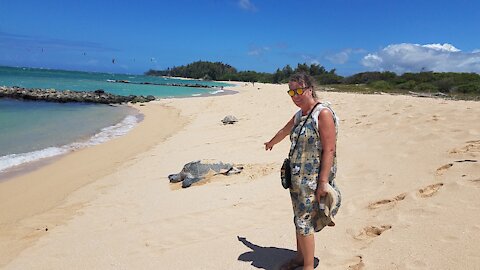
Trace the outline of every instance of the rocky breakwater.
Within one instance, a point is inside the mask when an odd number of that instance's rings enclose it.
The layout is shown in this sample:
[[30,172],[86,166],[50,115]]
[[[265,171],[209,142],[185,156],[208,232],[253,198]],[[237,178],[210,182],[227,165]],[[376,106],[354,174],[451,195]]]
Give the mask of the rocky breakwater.
[[107,93],[103,90],[87,91],[73,91],[69,90],[59,91],[52,89],[32,89],[17,87],[16,86],[12,87],[0,86],[0,98],[7,98],[29,100],[38,100],[63,103],[70,102],[98,103],[107,104],[115,104],[131,102],[134,103],[139,102],[141,103],[155,100],[155,96],[138,96],[134,95],[124,96]]

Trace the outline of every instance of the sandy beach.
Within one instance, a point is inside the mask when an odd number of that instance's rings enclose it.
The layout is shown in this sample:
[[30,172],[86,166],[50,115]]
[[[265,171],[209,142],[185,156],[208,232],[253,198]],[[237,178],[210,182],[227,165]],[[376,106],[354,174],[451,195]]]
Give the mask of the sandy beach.
[[[287,85],[252,84],[237,83],[237,94],[196,98],[165,99],[137,107],[145,116],[145,120],[126,135],[103,144],[74,152],[32,172],[0,183],[0,269],[275,269],[294,254],[295,244],[293,217],[289,193],[281,187],[279,177],[281,163],[288,153],[289,141],[285,140],[268,153],[263,146],[289,119],[297,109],[286,93]],[[480,199],[480,103],[395,95],[366,95],[347,93],[319,92],[320,99],[331,103],[341,120],[337,147],[338,165],[337,183],[343,195],[343,203],[336,218],[336,226],[327,228],[315,235],[318,269],[480,269]],[[207,182],[184,189],[168,182],[167,175],[179,172],[185,163],[200,159],[216,160],[244,165],[243,173],[230,176],[215,176]],[[235,115],[239,121],[233,125],[223,125],[220,120],[227,115]]]

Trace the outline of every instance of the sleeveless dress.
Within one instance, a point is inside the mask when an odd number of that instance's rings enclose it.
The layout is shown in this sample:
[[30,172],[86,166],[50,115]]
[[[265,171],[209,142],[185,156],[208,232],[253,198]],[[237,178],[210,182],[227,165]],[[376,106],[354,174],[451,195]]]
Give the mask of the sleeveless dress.
[[[330,110],[333,116],[336,132],[338,135],[338,119],[335,113],[330,107],[328,103],[319,103],[307,120],[307,115],[302,115],[302,111],[297,112],[294,119],[294,126],[289,137],[292,143],[291,149],[295,148],[289,157],[291,162],[292,184],[290,188],[290,192],[294,214],[294,222],[297,233],[304,235],[308,235],[321,230],[332,222],[331,218],[326,216],[319,208],[319,204],[316,198],[315,193],[320,170],[321,162],[322,145],[318,131],[318,116],[321,110],[326,108]],[[334,158],[329,177],[329,183],[338,193],[337,203],[332,210],[332,215],[336,214],[341,203],[341,195],[339,190],[334,181],[336,174],[336,153],[334,153]],[[298,146],[294,146],[298,136]],[[302,125],[305,120],[306,122],[302,129]]]

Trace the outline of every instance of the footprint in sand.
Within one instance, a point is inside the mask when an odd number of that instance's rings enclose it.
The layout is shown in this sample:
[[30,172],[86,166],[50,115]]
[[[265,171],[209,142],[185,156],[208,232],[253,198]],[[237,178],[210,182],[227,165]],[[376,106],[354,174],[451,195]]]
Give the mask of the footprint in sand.
[[480,185],[480,178],[476,179],[469,180],[470,182],[475,184]]
[[253,180],[257,179],[257,178],[266,176],[273,173],[277,171],[277,164],[275,163],[270,163],[266,164],[245,164],[244,167],[244,172],[242,172],[244,177],[246,176],[248,179]]
[[443,175],[445,171],[449,169],[449,168],[453,166],[453,163],[449,163],[447,164],[446,164],[438,168],[437,167],[436,174],[438,176],[439,176]]
[[438,184],[433,184],[425,187],[418,190],[420,197],[424,198],[433,196],[435,194],[439,191],[439,189],[445,184],[441,183],[436,183]]
[[478,161],[476,160],[468,159],[465,159],[461,160],[456,160],[455,162],[461,163],[465,162],[469,162],[473,163]]
[[476,152],[480,152],[480,140],[474,140],[470,141],[467,141],[465,146],[464,146],[460,148],[456,148],[450,151],[450,154],[469,153]]
[[356,256],[355,260],[359,261],[358,262],[352,265],[350,265],[348,266],[348,270],[360,270],[364,269],[365,265],[363,262],[363,260],[362,256]]
[[387,207],[392,208],[396,203],[396,202],[404,200],[406,196],[406,193],[403,193],[396,196],[392,199],[386,199],[371,203],[368,207],[370,209],[375,209],[383,207]]
[[392,226],[390,225],[383,225],[379,227],[373,226],[368,226],[364,228],[363,229],[360,233],[355,236],[354,235],[354,239],[360,240],[364,240],[380,236],[383,232],[392,228]]

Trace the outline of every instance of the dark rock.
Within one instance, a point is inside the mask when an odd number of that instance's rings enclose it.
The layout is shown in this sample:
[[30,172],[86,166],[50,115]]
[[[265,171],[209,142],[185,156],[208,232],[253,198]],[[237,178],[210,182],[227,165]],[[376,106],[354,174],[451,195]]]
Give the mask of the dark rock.
[[152,96],[145,97],[132,95],[128,96],[115,95],[110,93],[108,93],[101,89],[94,91],[73,91],[69,90],[61,91],[57,91],[53,89],[30,89],[19,87],[10,87],[2,86],[0,89],[0,98],[8,98],[30,100],[39,100],[64,103],[67,102],[81,102],[92,103],[115,104],[130,102],[148,102],[156,98]]

